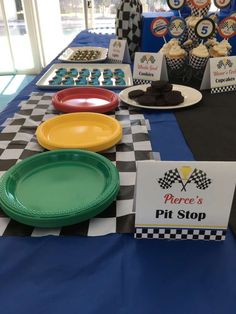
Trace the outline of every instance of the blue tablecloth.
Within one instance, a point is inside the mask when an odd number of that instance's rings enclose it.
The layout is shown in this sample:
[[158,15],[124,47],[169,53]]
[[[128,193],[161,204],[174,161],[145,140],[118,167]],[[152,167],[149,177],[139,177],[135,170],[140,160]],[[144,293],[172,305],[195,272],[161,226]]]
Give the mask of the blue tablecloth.
[[[189,313],[193,314],[206,313],[235,313],[236,286],[236,240],[228,230],[226,241],[220,242],[148,240],[135,240],[132,235],[122,235],[116,234],[100,237],[57,237],[49,236],[40,238],[8,237],[0,237],[0,283],[1,314],[24,313],[71,313],[95,314],[116,313],[122,314],[135,313],[162,313]],[[173,113],[165,111],[159,112],[145,111],[145,116],[149,119],[151,126],[150,140],[154,151],[160,152],[162,160],[193,160],[193,156],[186,143]],[[32,91],[40,91],[35,86],[36,82],[51,64],[18,95],[0,115],[0,123],[17,111],[17,107],[20,101],[26,99]],[[112,35],[96,35],[83,30],[70,45],[93,45],[108,47],[109,41]]]

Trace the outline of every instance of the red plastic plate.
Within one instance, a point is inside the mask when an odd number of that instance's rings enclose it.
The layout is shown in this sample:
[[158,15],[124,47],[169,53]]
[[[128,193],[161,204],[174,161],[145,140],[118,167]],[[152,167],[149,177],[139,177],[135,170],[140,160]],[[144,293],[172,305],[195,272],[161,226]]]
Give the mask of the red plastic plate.
[[69,88],[62,90],[58,92],[53,95],[52,102],[55,108],[60,111],[68,113],[77,112],[89,112],[104,113],[110,111],[114,109],[118,106],[119,100],[118,96],[113,92],[109,90],[101,88],[87,87],[75,87],[73,88]]

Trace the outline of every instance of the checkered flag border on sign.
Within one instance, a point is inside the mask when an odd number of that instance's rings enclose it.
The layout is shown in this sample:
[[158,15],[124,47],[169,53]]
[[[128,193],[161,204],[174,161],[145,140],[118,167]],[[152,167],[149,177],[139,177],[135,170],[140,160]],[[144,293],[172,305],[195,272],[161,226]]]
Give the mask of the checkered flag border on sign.
[[180,240],[203,240],[207,241],[211,240],[216,241],[220,241],[225,240],[226,234],[226,229],[189,229],[185,228],[181,229],[173,228],[162,228],[140,227],[136,227],[135,235],[135,238],[140,239],[157,239]]
[[208,178],[207,179],[207,174],[203,171],[195,168],[191,175],[190,176],[188,180],[188,183],[192,183],[191,182],[195,183],[197,188],[203,190],[204,190],[209,187],[209,186],[212,182],[212,180]]
[[235,91],[236,89],[236,85],[232,85],[228,86],[225,86],[213,88],[211,89],[211,93],[214,94],[224,92]]
[[182,180],[180,176],[177,168],[173,169],[175,170],[170,170],[166,172],[165,171],[164,177],[159,179],[158,182],[159,183],[161,188],[166,189],[170,188],[171,187],[173,183],[177,182],[182,183]]

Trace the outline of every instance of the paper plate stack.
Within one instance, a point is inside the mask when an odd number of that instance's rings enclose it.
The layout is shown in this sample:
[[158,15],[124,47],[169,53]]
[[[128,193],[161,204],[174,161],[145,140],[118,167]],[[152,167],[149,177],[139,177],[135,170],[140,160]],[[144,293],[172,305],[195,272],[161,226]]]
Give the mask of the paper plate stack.
[[90,112],[82,112],[80,113],[70,113],[54,117],[42,123],[36,130],[36,136],[40,145],[49,150],[62,149],[70,149],[74,148],[87,150],[97,152],[105,150],[113,146],[121,140],[122,136],[122,129],[120,123],[115,119],[109,116],[103,114]]
[[60,111],[65,113],[80,112],[90,112],[105,113],[113,110],[117,107],[119,103],[119,99],[117,94],[112,91],[103,88],[87,87],[77,87],[73,88],[68,88],[60,91],[54,94],[52,98],[52,102],[55,108]]
[[106,158],[96,153],[80,150],[68,150],[58,150],[42,153],[28,158],[18,163],[7,171],[1,179],[0,186],[0,205],[7,215],[19,222],[37,227],[46,227],[50,228],[59,227],[75,224],[95,216],[108,207],[116,198],[119,188],[119,175],[115,166]]

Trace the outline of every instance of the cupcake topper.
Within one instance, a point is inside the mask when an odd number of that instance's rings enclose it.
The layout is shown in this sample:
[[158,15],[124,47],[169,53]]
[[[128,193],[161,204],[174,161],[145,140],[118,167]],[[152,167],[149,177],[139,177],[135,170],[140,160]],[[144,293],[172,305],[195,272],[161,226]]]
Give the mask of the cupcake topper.
[[167,5],[168,5],[170,9],[174,10],[178,10],[179,16],[181,16],[181,14],[179,10],[185,5],[185,0],[167,0]]
[[215,30],[215,22],[210,18],[202,18],[202,19],[198,21],[196,25],[194,30],[197,36],[201,38],[203,40],[211,37]]
[[168,30],[171,36],[175,38],[177,38],[181,37],[184,33],[186,29],[186,23],[184,19],[180,17],[175,17],[173,18],[172,18],[168,26]]
[[231,12],[230,17],[236,17],[236,11],[232,11],[234,12]]
[[165,35],[167,34],[168,30],[168,25],[169,23],[167,19],[163,17],[156,17],[152,22],[150,27],[153,35],[159,37],[163,37],[163,38],[166,43]]
[[217,12],[213,12],[215,13],[210,13],[208,16],[208,18],[212,19],[216,24],[217,24],[219,20],[219,16],[218,16]]
[[218,9],[222,9],[227,7],[231,4],[231,0],[214,0],[214,4]]
[[232,16],[228,17],[227,17],[220,22],[218,26],[218,29],[220,36],[226,39],[230,38],[231,37],[236,35],[236,17]]
[[193,7],[197,8],[198,9],[202,9],[208,6],[210,2],[210,0],[190,0]]

